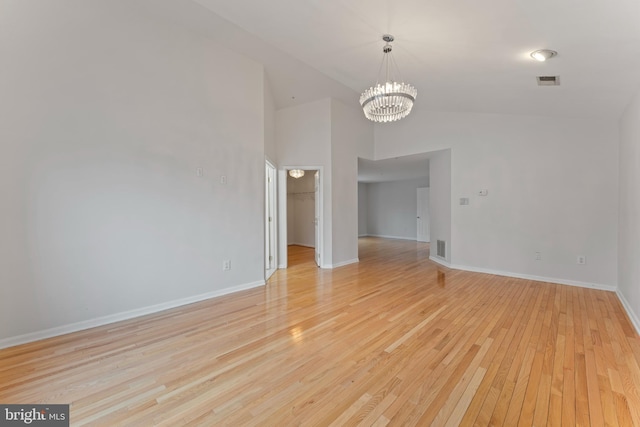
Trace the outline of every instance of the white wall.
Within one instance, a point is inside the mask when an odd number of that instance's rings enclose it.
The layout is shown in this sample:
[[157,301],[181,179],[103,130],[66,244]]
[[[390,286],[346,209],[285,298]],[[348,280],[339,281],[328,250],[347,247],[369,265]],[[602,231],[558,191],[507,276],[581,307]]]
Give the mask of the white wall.
[[620,129],[619,174],[620,185],[619,226],[619,255],[618,260],[619,288],[618,292],[637,329],[640,333],[640,173],[640,93],[637,93],[621,118]]
[[366,209],[367,217],[367,229],[368,235],[393,238],[416,240],[417,236],[417,188],[429,186],[429,176],[421,178],[408,180],[374,183],[368,183],[368,201]]
[[[526,116],[453,113],[417,111],[401,122],[376,127],[376,159],[380,159],[451,148],[452,219],[451,262],[456,265],[487,271],[512,273],[551,280],[613,288],[617,284],[618,137],[617,124],[613,121],[594,119],[569,119]],[[587,265],[576,265],[576,255],[586,255]],[[470,197],[470,206],[460,206],[457,202],[460,197]],[[489,189],[488,197],[475,196],[480,189]],[[535,251],[542,252],[542,261],[535,261]]]
[[442,150],[432,154],[429,161],[430,181],[429,203],[430,215],[430,258],[438,260],[436,257],[437,251],[437,241],[441,240],[445,242],[445,263],[451,263],[451,208],[452,204],[451,195],[451,150]]
[[358,236],[368,236],[368,188],[369,188],[367,183],[358,182]]
[[265,157],[277,168],[278,162],[275,123],[275,118],[276,110],[274,96],[268,79],[265,73],[263,73],[264,97],[264,143]]
[[[346,105],[335,99],[327,99],[315,102],[278,110],[276,114],[276,131],[279,162],[281,169],[290,166],[322,166],[320,173],[323,190],[323,219],[322,266],[330,268],[357,261],[358,241],[357,157],[371,158],[373,154],[373,125],[365,119],[360,109]],[[281,258],[286,250],[286,245],[280,244]],[[282,220],[279,227],[287,227]]]
[[315,179],[313,170],[308,170],[303,177],[297,179],[290,177],[287,178],[287,200],[288,208],[287,213],[288,235],[288,245],[295,244],[310,247],[315,247]]
[[[141,13],[127,2],[59,0],[55,2],[5,2],[0,17],[0,94],[0,145],[0,236],[0,341],[3,346],[22,341],[26,333],[32,339],[53,328],[88,325],[97,318],[112,319],[125,311],[128,316],[142,309],[263,283],[264,275],[263,212],[264,174],[263,71],[261,65],[227,50],[221,45]],[[222,259],[231,259],[232,271],[222,272]],[[196,177],[197,167],[204,168],[204,177]],[[219,176],[226,175],[228,183],[221,186]]]
[[373,124],[365,118],[361,109],[354,106],[348,106],[337,100],[331,99],[331,142],[332,200],[333,254],[332,263],[334,267],[358,261],[358,157],[373,158]]
[[[291,166],[321,166],[322,170],[320,175],[323,189],[323,197],[322,204],[324,227],[322,232],[321,255],[323,264],[332,264],[332,210],[331,163],[331,102],[328,98],[314,102],[277,110],[276,115],[276,136],[280,171],[279,190],[286,188],[286,172],[282,169]],[[279,239],[279,258],[282,262],[286,260],[287,246],[287,240]],[[287,225],[285,215],[280,215],[279,230],[287,230]],[[287,209],[282,204],[279,209]]]

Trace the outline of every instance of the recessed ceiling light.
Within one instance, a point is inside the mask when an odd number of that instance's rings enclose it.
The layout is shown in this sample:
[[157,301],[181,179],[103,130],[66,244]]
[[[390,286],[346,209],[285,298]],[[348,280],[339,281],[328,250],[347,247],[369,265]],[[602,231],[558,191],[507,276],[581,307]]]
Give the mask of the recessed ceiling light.
[[543,62],[557,55],[557,52],[552,50],[547,49],[543,49],[541,50],[537,50],[531,53],[530,56],[534,59],[538,61]]

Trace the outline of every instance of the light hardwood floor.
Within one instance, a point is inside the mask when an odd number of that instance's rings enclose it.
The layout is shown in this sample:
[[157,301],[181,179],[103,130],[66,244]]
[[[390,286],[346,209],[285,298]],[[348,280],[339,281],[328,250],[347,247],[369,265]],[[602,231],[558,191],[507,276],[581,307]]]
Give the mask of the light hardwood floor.
[[445,269],[428,260],[429,245],[408,241],[360,238],[360,263],[328,271],[314,267],[312,248],[291,247],[290,269],[278,271],[266,286],[124,322],[0,351],[0,403],[71,403],[71,425],[139,426],[218,425],[243,426],[338,425],[487,425],[640,426],[640,342],[615,293]]

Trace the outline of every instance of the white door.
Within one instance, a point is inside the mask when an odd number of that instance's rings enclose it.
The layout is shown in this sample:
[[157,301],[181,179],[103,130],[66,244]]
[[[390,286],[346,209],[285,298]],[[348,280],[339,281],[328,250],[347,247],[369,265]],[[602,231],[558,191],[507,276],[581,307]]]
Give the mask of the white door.
[[275,271],[277,267],[276,260],[276,221],[275,214],[276,192],[276,174],[275,167],[266,161],[265,174],[265,280],[268,280]]
[[424,242],[430,242],[429,213],[429,188],[417,188],[417,241]]
[[321,264],[320,254],[321,248],[321,234],[320,225],[321,205],[320,182],[319,171],[316,171],[314,175],[315,183],[315,191],[314,195],[315,205],[315,216],[314,220],[315,228],[315,262],[319,268]]

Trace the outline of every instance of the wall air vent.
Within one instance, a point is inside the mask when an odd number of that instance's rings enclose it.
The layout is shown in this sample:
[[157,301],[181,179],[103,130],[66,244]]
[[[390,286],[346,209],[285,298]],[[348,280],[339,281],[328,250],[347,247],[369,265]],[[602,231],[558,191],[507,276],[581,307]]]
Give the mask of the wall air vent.
[[446,258],[446,242],[442,240],[437,240],[437,251],[436,255],[441,258]]
[[559,76],[537,76],[537,84],[540,86],[556,86],[560,85],[560,81]]

